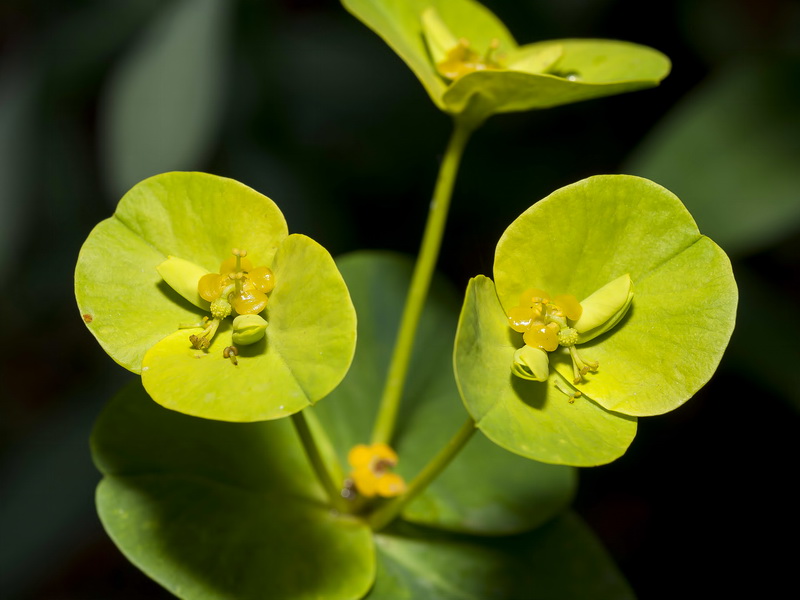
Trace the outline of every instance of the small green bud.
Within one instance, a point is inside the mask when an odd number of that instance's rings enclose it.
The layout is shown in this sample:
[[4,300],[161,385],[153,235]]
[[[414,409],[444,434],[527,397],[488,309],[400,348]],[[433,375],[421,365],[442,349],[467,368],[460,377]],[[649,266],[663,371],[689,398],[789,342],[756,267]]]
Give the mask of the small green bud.
[[513,362],[511,368],[513,374],[523,379],[537,381],[546,381],[549,375],[549,362],[547,352],[540,349],[526,345],[515,352]]
[[244,314],[236,317],[233,322],[233,331],[232,338],[235,345],[247,345],[255,343],[261,340],[264,336],[268,324],[266,320],[256,314]]

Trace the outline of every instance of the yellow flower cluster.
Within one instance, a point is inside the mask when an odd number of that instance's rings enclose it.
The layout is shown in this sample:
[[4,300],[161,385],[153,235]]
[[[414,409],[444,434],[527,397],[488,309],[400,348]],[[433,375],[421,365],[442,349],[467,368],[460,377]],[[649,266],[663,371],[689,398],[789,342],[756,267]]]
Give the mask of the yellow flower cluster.
[[401,494],[406,490],[406,485],[402,477],[389,469],[397,465],[398,459],[396,452],[387,445],[382,443],[368,445],[361,444],[357,445],[351,449],[348,455],[348,461],[353,470],[350,474],[350,478],[359,494],[365,497],[393,497]]

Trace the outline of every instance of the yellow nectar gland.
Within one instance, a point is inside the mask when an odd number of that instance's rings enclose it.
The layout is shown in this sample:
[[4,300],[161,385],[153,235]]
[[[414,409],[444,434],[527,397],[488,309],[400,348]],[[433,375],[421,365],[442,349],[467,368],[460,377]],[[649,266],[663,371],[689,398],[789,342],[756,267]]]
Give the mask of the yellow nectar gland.
[[[522,294],[518,305],[510,309],[507,315],[510,327],[515,331],[522,333],[525,345],[551,353],[560,346],[567,347],[573,362],[574,383],[578,385],[589,371],[596,371],[600,365],[596,362],[583,360],[575,348],[578,338],[578,333],[569,323],[579,320],[584,310],[574,295],[566,294],[551,297],[548,292],[533,287]],[[578,396],[571,396],[571,401]]]
[[[208,273],[198,280],[198,293],[202,298],[211,303],[210,307],[212,319],[204,319],[204,331],[199,335],[193,335],[189,338],[194,348],[207,350],[220,322],[235,311],[239,315],[256,315],[266,308],[269,294],[274,287],[274,275],[268,267],[263,266],[254,268],[250,260],[246,259],[247,251],[234,248],[231,257],[222,262],[218,273]],[[233,364],[237,364],[235,356],[238,352],[230,351],[231,346],[225,350],[225,358],[230,358]]]
[[493,39],[486,53],[482,56],[470,48],[470,42],[462,37],[456,46],[450,49],[447,53],[445,59],[437,63],[436,67],[439,73],[447,79],[454,80],[466,74],[478,71],[491,70],[498,70],[503,68],[497,60],[495,53],[499,46],[499,40]]
[[360,495],[369,498],[379,496],[387,498],[400,495],[405,491],[406,485],[402,477],[390,471],[398,462],[397,454],[387,444],[377,443],[369,446],[362,444],[354,446],[348,454],[348,461],[353,469],[349,476],[350,481]]

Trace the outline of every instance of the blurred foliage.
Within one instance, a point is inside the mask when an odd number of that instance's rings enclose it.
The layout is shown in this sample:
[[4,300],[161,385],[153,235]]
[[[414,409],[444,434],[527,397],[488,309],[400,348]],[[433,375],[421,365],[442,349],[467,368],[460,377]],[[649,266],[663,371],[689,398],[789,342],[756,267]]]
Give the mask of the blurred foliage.
[[218,138],[227,88],[226,81],[230,5],[224,0],[184,0],[168,4],[141,33],[134,46],[128,49],[111,75],[102,100],[100,123],[101,153],[106,169],[110,197],[117,198],[141,180],[166,171],[191,169],[205,161]]
[[626,163],[622,170],[660,182],[680,197],[692,213],[701,229],[733,255],[749,254],[771,246],[798,230],[800,219],[800,142],[800,60],[751,59],[730,61],[679,102],[647,137]]
[[[211,0],[5,1],[0,7],[0,273],[11,285],[0,301],[4,322],[0,416],[0,530],[11,533],[2,540],[0,596],[11,598],[167,597],[134,572],[107,542],[95,521],[90,476],[52,477],[67,464],[87,465],[88,447],[75,442],[74,433],[84,431],[123,376],[84,330],[72,293],[72,276],[79,245],[136,178],[172,168],[203,170],[242,181],[275,199],[296,231],[308,234],[336,254],[365,247],[415,253],[439,156],[444,146],[449,123],[429,102],[422,87],[396,56],[336,3],[308,0],[215,2]],[[789,555],[761,558],[765,532],[791,525],[774,506],[795,504],[799,497],[787,484],[794,465],[800,393],[787,374],[796,360],[800,290],[797,85],[800,53],[800,9],[794,0],[688,0],[645,4],[630,0],[571,0],[564,2],[486,1],[519,40],[594,37],[623,39],[656,47],[673,59],[673,72],[658,89],[541,112],[493,117],[476,136],[465,158],[439,268],[462,290],[469,276],[490,272],[495,243],[506,226],[526,208],[555,189],[589,175],[640,170],[672,190],[694,210],[701,229],[733,254],[742,297],[738,325],[724,366],[696,400],[657,423],[643,419],[632,451],[611,466],[584,473],[576,506],[601,535],[641,597],[673,597],[687,588],[722,595],[730,573],[758,573],[759,596],[781,587]],[[662,574],[680,551],[682,567]],[[64,413],[82,416],[79,424],[61,418]],[[752,582],[736,579],[739,592]],[[706,561],[714,554],[724,569]],[[64,510],[52,511],[53,497]]]

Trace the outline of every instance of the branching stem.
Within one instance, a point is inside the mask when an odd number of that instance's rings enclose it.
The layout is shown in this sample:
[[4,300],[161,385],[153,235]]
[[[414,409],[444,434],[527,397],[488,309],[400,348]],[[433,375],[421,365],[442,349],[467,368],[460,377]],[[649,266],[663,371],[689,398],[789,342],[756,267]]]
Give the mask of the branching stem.
[[473,127],[457,120],[441,164],[418,257],[407,296],[379,409],[372,436],[372,443],[391,443],[418,325],[440,250],[454,184],[462,156]]
[[476,429],[476,425],[472,417],[467,420],[446,445],[409,484],[407,490],[401,495],[389,501],[374,512],[368,517],[368,521],[373,530],[378,531],[387,525],[399,515],[403,508],[421,492],[440,474],[471,438]]
[[303,410],[291,416],[294,425],[310,463],[321,484],[325,490],[333,507],[339,509],[346,509],[345,501],[341,494],[341,486],[336,484],[323,459],[315,439],[310,429]]

